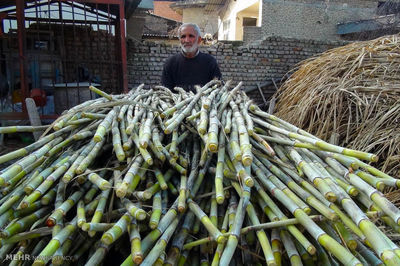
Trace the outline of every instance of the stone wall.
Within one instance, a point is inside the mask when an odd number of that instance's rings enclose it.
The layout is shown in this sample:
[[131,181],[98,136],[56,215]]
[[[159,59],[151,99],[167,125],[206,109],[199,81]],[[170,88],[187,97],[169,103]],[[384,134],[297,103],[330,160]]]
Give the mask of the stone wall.
[[318,40],[339,40],[340,36],[336,34],[336,24],[344,22],[365,19],[370,19],[374,16],[378,5],[378,1],[368,0],[332,0],[328,1],[304,0],[289,0],[285,1],[267,0],[263,0],[262,11],[262,36],[281,36],[297,38],[302,38]]
[[[256,88],[258,83],[263,89],[265,94],[269,94],[272,86],[262,86],[263,84],[270,83],[272,78],[278,81],[299,62],[317,54],[332,48],[346,44],[345,42],[340,41],[328,42],[276,37],[270,37],[262,41],[249,45],[243,46],[243,42],[220,42],[212,46],[207,46],[201,47],[201,50],[214,56],[219,64],[224,80],[232,79],[236,83],[243,80],[243,89],[248,90]],[[162,68],[165,61],[169,56],[178,52],[180,47],[176,46],[149,42],[137,42],[130,40],[128,43],[128,63],[129,85],[131,87],[144,83],[148,86],[160,84]],[[255,97],[261,100],[260,94],[257,96],[258,90],[254,90]]]

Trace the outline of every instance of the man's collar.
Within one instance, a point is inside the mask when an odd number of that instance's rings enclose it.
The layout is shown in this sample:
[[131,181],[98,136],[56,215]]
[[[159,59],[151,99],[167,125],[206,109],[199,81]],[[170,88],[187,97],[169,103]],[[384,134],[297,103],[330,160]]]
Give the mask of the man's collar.
[[[181,53],[185,58],[190,58],[189,57],[188,57],[186,57],[185,53],[181,48],[180,51],[181,49]],[[191,58],[195,58],[199,53],[200,51],[198,48],[196,54],[192,57],[190,57]]]

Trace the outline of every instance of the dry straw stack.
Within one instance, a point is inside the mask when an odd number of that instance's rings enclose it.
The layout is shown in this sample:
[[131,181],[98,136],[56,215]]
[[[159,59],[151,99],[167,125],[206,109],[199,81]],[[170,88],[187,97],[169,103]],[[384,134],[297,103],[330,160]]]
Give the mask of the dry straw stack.
[[400,164],[400,64],[400,35],[393,35],[379,38],[371,41],[357,42],[330,50],[318,56],[302,62],[297,69],[278,91],[278,100],[276,115],[319,137],[327,140],[331,138],[331,135],[338,136],[338,145],[374,153],[379,155],[381,164],[378,166],[386,172],[395,176],[399,176]]

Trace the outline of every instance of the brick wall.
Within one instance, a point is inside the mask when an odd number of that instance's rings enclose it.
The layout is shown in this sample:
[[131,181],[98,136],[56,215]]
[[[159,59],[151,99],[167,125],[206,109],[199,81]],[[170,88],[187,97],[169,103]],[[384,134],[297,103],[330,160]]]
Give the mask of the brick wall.
[[[300,40],[292,38],[270,37],[262,41],[249,45],[243,46],[243,42],[220,42],[212,46],[206,47],[202,47],[201,50],[214,56],[219,64],[224,80],[232,79],[236,83],[240,81],[244,83],[243,87],[248,90],[254,88],[259,84],[262,85],[271,81],[271,77],[279,80],[299,62],[312,56],[332,48],[346,44],[347,43],[341,41],[327,42],[311,40]],[[129,84],[130,88],[144,82],[147,86],[160,84],[162,68],[165,61],[169,56],[178,52],[180,47],[174,45],[158,44],[149,42],[141,43],[130,40],[128,43],[128,64]],[[268,94],[273,86],[263,86],[264,94]],[[259,100],[261,99],[257,89],[250,94]]]
[[260,38],[262,35],[262,28],[257,26],[244,26],[243,29],[243,41],[246,43],[250,43],[248,42],[260,40]]

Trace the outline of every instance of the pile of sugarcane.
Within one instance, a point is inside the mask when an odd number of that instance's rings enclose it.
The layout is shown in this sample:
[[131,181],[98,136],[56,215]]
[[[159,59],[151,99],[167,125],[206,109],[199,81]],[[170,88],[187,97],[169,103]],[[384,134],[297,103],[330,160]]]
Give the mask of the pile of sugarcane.
[[368,41],[356,42],[329,50],[313,58],[308,59],[300,63],[298,67],[279,89],[277,94],[278,98],[275,115],[320,138],[325,139],[333,138],[339,145],[376,154],[382,159],[375,166],[388,174],[400,178],[400,57],[400,35],[396,34]]
[[[1,169],[0,176],[1,195],[0,204],[0,258],[4,264],[44,265],[50,262],[54,265],[140,265],[224,265],[235,264],[284,265],[290,264],[353,265],[400,265],[400,249],[374,223],[381,220],[395,231],[400,232],[400,211],[379,192],[386,186],[400,187],[400,181],[367,164],[379,160],[375,155],[330,144],[274,116],[259,110],[240,89],[241,83],[232,88],[230,82],[212,81],[202,87],[197,87],[195,93],[176,88],[174,93],[160,85],[148,90],[140,86],[123,95],[109,95],[93,87],[89,88],[103,97],[73,107],[55,121],[38,141],[21,149],[0,156]],[[37,130],[32,127],[6,127],[0,129],[1,133]]]

